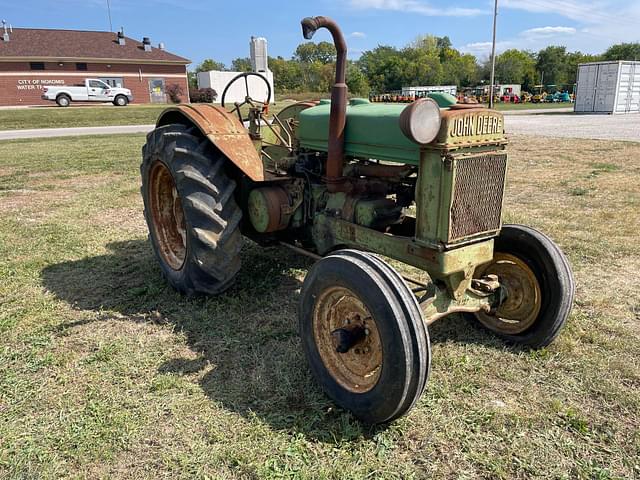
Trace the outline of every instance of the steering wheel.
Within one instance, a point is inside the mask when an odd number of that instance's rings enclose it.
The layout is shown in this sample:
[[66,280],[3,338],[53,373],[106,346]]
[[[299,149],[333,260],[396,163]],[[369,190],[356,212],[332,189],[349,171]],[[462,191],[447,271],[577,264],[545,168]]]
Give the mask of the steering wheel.
[[[225,99],[231,85],[242,78],[244,79],[246,95],[244,101],[240,102],[234,102],[234,107],[229,113],[237,112],[241,122],[248,120],[243,118],[239,109],[248,103],[252,107],[261,107],[264,111],[269,104],[271,99],[271,86],[268,80],[261,74],[254,72],[246,72],[238,75],[231,80],[226,86],[222,94],[221,101],[221,106],[225,109]],[[263,80],[267,87],[267,97],[264,102],[252,99],[250,95],[248,76],[256,76]]]

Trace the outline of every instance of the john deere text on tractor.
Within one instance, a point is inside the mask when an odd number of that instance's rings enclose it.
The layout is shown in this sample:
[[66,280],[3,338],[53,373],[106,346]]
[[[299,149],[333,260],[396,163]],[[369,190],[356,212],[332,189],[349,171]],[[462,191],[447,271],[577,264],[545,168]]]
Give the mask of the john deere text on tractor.
[[[410,410],[425,389],[430,367],[429,324],[452,313],[463,313],[510,342],[536,347],[546,346],[558,335],[571,309],[574,285],[568,262],[559,248],[545,235],[527,226],[501,224],[507,160],[503,115],[475,104],[459,104],[443,95],[420,99],[408,105],[372,103],[361,98],[348,101],[345,80],[346,44],[337,24],[325,16],[302,20],[303,36],[308,39],[322,26],[331,32],[337,50],[336,77],[330,100],[299,102],[270,117],[267,113],[271,92],[259,100],[251,97],[247,77],[256,73],[244,73],[234,79],[245,83],[247,98],[226,111],[224,93],[221,105],[179,105],[163,111],[143,150],[142,191],[152,246],[168,283],[183,293],[221,294],[231,285],[240,268],[240,252],[243,236],[264,245],[283,244],[319,259],[307,274],[300,294],[299,325],[302,344],[312,372],[329,397],[367,423],[389,422]],[[410,280],[412,287],[376,253],[424,270],[432,280],[427,284]]]

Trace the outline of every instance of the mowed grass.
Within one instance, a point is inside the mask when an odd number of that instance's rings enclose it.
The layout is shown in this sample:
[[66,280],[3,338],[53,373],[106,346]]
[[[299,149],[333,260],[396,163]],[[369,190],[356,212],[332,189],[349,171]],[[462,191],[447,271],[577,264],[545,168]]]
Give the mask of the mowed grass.
[[432,375],[424,396],[410,414],[388,426],[368,427],[333,405],[320,391],[309,374],[297,335],[296,304],[309,261],[278,248],[263,249],[248,243],[242,251],[243,268],[235,286],[223,296],[188,300],[172,291],[162,279],[147,238],[139,192],[139,164],[143,135],[0,142],[0,450],[0,477],[13,478],[474,478],[558,478],[606,479],[640,477],[640,291],[637,274],[640,269],[640,143],[513,138],[506,204],[506,219],[543,229],[561,245],[572,263],[577,283],[576,305],[565,330],[551,347],[534,352],[511,347],[458,316],[440,321],[430,328],[433,351]]
[[[116,107],[112,105],[72,105],[66,108],[58,107],[39,107],[20,109],[0,109],[0,130],[79,127],[134,125],[142,125],[155,124],[158,117],[162,111],[170,106],[166,104],[158,105],[129,105],[125,107]],[[270,107],[270,112],[277,113],[283,108],[296,102],[286,99],[276,103]]]
[[116,125],[137,125],[154,124],[159,114],[167,105],[129,105],[125,107],[116,107],[112,105],[77,105],[73,104],[69,107],[64,108],[55,106],[47,107],[39,107],[20,109],[6,109],[0,110],[0,130],[51,128],[82,127]]

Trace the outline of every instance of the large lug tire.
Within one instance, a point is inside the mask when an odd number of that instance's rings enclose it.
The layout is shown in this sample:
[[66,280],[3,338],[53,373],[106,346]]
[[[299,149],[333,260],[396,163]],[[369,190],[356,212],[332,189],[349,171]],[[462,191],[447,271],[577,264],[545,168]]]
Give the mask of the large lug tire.
[[64,94],[57,96],[56,101],[57,105],[61,107],[67,107],[70,105],[71,101],[70,97]]
[[558,246],[549,238],[535,229],[521,225],[504,225],[500,234],[495,240],[494,257],[493,261],[479,267],[473,275],[478,278],[488,274],[496,274],[506,290],[506,299],[494,314],[481,313],[470,314],[485,327],[510,342],[533,348],[540,348],[549,345],[557,336],[566,322],[572,308],[575,289],[575,284],[568,260]]
[[174,288],[186,294],[219,294],[231,286],[240,268],[239,254],[242,244],[242,238],[239,227],[242,213],[234,198],[235,182],[225,174],[226,158],[195,130],[178,124],[160,127],[149,133],[143,151],[141,170],[145,218],[148,225],[151,243],[163,274]]
[[341,407],[352,412],[358,419],[371,424],[387,423],[407,413],[415,404],[424,390],[430,370],[430,348],[428,335],[417,300],[399,275],[382,260],[370,254],[354,250],[340,250],[318,261],[309,272],[302,288],[299,309],[299,326],[303,347],[312,373],[327,395]]

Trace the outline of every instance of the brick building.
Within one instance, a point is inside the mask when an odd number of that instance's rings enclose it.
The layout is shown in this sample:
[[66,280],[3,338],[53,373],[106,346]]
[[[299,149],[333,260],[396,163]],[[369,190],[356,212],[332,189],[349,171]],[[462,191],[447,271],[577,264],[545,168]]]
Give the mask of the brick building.
[[121,86],[132,91],[134,103],[163,103],[167,101],[166,89],[173,84],[179,85],[184,93],[182,100],[188,101],[188,89],[187,66],[191,60],[167,52],[162,44],[154,48],[146,37],[140,42],[127,37],[121,32],[88,31],[14,28],[0,31],[0,105],[52,105],[53,103],[41,99],[42,87],[49,85],[71,85],[83,83],[86,78],[98,78],[113,86]]

